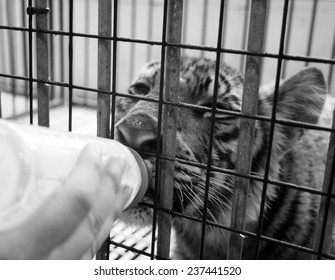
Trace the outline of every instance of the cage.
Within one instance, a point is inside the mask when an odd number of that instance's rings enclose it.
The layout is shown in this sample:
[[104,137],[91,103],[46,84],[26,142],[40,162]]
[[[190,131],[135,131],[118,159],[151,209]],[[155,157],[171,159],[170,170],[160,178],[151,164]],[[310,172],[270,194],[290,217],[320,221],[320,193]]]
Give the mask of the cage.
[[[135,228],[118,223],[113,228],[110,236],[96,256],[100,259],[168,259],[174,244],[175,229],[172,220],[188,221],[201,233],[195,258],[208,258],[205,237],[209,229],[218,229],[228,235],[226,259],[241,259],[243,246],[249,238],[255,245],[251,258],[260,258],[259,252],[263,243],[278,244],[288,249],[305,252],[311,258],[335,258],[331,250],[335,214],[334,167],[334,128],[332,112],[335,87],[334,79],[335,49],[335,2],[331,0],[224,0],[122,0],[57,0],[1,0],[0,5],[0,117],[28,124],[36,124],[80,133],[114,138],[116,119],[116,102],[122,98],[135,99],[127,90],[143,63],[156,60],[161,61],[159,92],[158,98],[135,97],[141,101],[158,106],[158,119],[156,147],[163,147],[153,152],[157,171],[153,179],[156,185],[155,198],[152,203],[141,203],[153,211],[151,227]],[[270,173],[272,144],[276,141],[274,134],[277,124],[327,133],[330,139],[322,159],[326,167],[322,170],[323,184],[320,190],[301,184],[272,179]],[[303,121],[283,120],[276,117],[277,109],[274,105],[268,118],[257,114],[258,97],[260,85],[274,81],[274,99],[278,100],[280,80],[291,76],[305,66],[315,66],[322,71],[327,81],[329,96],[326,107],[319,123],[313,125]],[[212,107],[196,106],[189,102],[180,102],[179,89],[180,60],[182,56],[203,57],[216,61],[214,83],[219,84],[220,62],[224,61],[244,75],[243,105],[240,112],[219,108],[217,101],[218,89],[214,86]],[[313,246],[291,243],[276,237],[263,234],[267,192],[274,186],[319,197],[321,203],[315,218],[315,234]],[[176,154],[177,117],[175,108],[182,108],[210,113],[211,122],[206,149],[208,154],[205,162],[186,160]],[[176,162],[203,170],[204,178],[203,211],[198,218],[175,210],[172,206]],[[215,145],[215,127],[218,115],[239,118],[241,125],[236,164],[233,168],[221,168],[213,163],[212,152]],[[209,219],[209,198],[213,172],[234,176],[235,180],[231,204],[231,224],[227,224]],[[269,123],[269,139],[264,172],[255,174],[250,170],[256,120]],[[248,187],[251,181],[261,182],[257,227],[253,233],[245,228]],[[147,156],[147,151],[138,150],[143,156]]]

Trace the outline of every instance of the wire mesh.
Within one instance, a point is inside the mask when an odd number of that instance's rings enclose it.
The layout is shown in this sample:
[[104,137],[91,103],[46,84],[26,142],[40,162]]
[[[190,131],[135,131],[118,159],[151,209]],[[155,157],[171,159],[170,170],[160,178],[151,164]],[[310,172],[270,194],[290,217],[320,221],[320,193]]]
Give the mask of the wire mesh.
[[[172,216],[177,216],[202,224],[202,240],[199,246],[199,258],[203,257],[206,227],[213,226],[229,231],[241,241],[241,235],[252,237],[256,242],[255,257],[259,256],[259,246],[262,241],[270,241],[310,253],[314,258],[333,257],[325,248],[329,248],[334,224],[334,139],[335,127],[328,127],[303,123],[297,121],[276,119],[276,105],[270,117],[257,116],[248,112],[236,112],[215,108],[215,102],[211,109],[195,105],[177,102],[166,97],[169,68],[178,69],[180,59],[168,59],[178,57],[179,50],[184,54],[195,53],[201,56],[208,56],[216,59],[216,85],[218,80],[219,64],[223,56],[246,74],[246,82],[249,73],[248,58],[252,57],[256,60],[263,62],[262,73],[256,73],[251,83],[257,90],[261,81],[268,79],[267,72],[273,72],[276,80],[275,90],[277,94],[280,80],[288,75],[293,64],[320,65],[328,76],[329,93],[334,93],[335,36],[334,31],[327,43],[326,51],[321,55],[314,51],[316,38],[318,31],[318,16],[328,1],[314,0],[305,5],[310,7],[308,15],[309,29],[307,36],[305,53],[294,53],[295,15],[302,1],[273,1],[264,16],[264,48],[246,49],[247,43],[255,36],[248,31],[251,21],[256,18],[252,14],[253,7],[248,0],[239,2],[244,8],[241,18],[241,40],[237,40],[240,45],[236,46],[229,41],[231,30],[230,13],[235,1],[204,1],[194,4],[198,1],[163,1],[147,0],[142,7],[135,1],[87,1],[71,0],[67,2],[58,1],[9,1],[0,3],[8,15],[17,15],[0,21],[1,54],[2,62],[0,68],[1,87],[0,92],[0,118],[8,103],[3,100],[4,90],[11,93],[14,108],[16,95],[21,93],[18,84],[23,84],[23,91],[28,101],[27,112],[30,123],[34,123],[34,119],[37,114],[39,125],[49,125],[49,118],[52,108],[49,102],[49,89],[52,99],[59,97],[59,104],[67,104],[67,130],[72,131],[76,121],[73,110],[77,104],[83,104],[97,109],[97,135],[104,137],[114,137],[116,98],[131,96],[125,92],[125,87],[133,78],[138,65],[136,57],[143,56],[147,60],[157,57],[161,60],[160,99],[156,100],[142,96],[136,99],[159,104],[158,134],[164,131],[163,107],[196,109],[212,113],[212,128],[208,150],[212,150],[216,114],[224,114],[238,117],[246,122],[265,121],[270,123],[269,151],[267,157],[265,172],[263,176],[252,174],[248,171],[224,169],[212,166],[210,151],[208,163],[191,162],[175,157],[174,153],[156,152],[156,166],[165,170],[168,165],[172,171],[175,163],[179,162],[201,168],[206,170],[206,189],[204,205],[207,206],[211,172],[219,172],[239,177],[241,181],[256,180],[264,182],[259,218],[259,227],[256,233],[246,231],[243,227],[243,218],[238,227],[233,224],[243,214],[238,214],[231,227],[208,221],[206,207],[201,220],[174,211],[167,205],[160,205],[157,192],[154,205],[146,205],[154,210],[153,228],[151,234],[151,243],[144,255],[152,259],[169,257],[170,240],[169,236]],[[268,173],[271,162],[271,148],[276,124],[326,131],[331,134],[323,190],[316,190],[309,187],[274,180],[270,178]],[[311,193],[322,197],[322,205],[318,218],[318,230],[314,248],[309,248],[289,243],[262,235],[262,224],[264,213],[266,191],[269,184]],[[176,28],[183,30],[182,40],[170,39],[167,27],[169,22],[176,23],[172,13],[168,12],[169,5],[175,2],[184,5],[184,12],[178,17],[184,21],[178,23]],[[274,51],[269,44],[274,35],[272,17],[276,9],[282,11],[281,22],[278,41],[279,51]],[[194,8],[196,4],[202,9],[202,18],[199,38],[191,38],[192,19],[195,15]],[[22,72],[18,71],[18,65],[14,52],[8,52],[8,49],[16,49],[14,38],[18,33],[22,38]],[[87,42],[81,52],[86,59],[82,77],[78,78],[77,72],[79,56],[77,52],[79,39],[83,39]],[[84,10],[86,20],[91,19],[93,10],[97,13],[97,33],[93,33],[88,20],[79,24],[76,15],[79,10]],[[121,242],[108,240],[97,258],[108,258],[110,246],[123,246]],[[138,28],[139,21],[143,25],[143,18],[138,16],[144,12],[148,14],[148,23],[144,32]],[[173,133],[171,137],[157,138],[157,148],[168,140],[175,144]],[[89,71],[94,61],[91,57],[91,52],[97,55],[97,70]],[[157,172],[155,180],[157,186],[163,187],[162,174]],[[130,32],[124,30],[125,12],[128,12]],[[58,12],[46,14],[38,12],[48,7]],[[241,258],[241,243],[237,251],[230,258]],[[124,49],[129,50],[127,60],[123,60]],[[162,220],[157,239],[156,224]],[[269,71],[267,60],[272,62],[274,70]],[[213,21],[213,10],[221,11]],[[20,16],[23,25],[15,24]],[[253,4],[259,2],[264,4],[269,1],[252,1]],[[77,93],[83,93],[84,99],[80,99]],[[125,246],[125,250],[132,250],[132,246]],[[34,103],[37,90],[38,104]],[[92,72],[97,73],[96,78],[92,78]],[[136,253],[141,254],[141,250],[133,249]],[[175,50],[175,54],[170,54],[168,50]],[[13,116],[20,115],[14,109]],[[260,28],[256,26],[255,31],[261,32]],[[246,203],[246,194],[241,201]],[[173,170],[169,176],[173,181]],[[214,25],[218,32],[212,32]],[[44,20],[40,26],[39,19]],[[39,110],[36,115],[36,104]],[[166,217],[165,221],[158,217]],[[246,142],[253,143],[246,138]]]

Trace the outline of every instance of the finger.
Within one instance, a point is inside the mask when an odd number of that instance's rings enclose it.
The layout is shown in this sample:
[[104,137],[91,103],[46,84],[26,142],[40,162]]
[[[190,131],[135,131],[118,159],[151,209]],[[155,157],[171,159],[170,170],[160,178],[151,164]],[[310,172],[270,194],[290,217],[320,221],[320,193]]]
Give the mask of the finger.
[[47,255],[55,247],[63,242],[67,238],[86,216],[90,209],[97,192],[99,179],[99,172],[98,167],[101,162],[100,156],[92,146],[88,146],[82,152],[77,164],[66,181],[63,187],[59,188],[52,194],[46,200],[15,232],[18,241],[15,243],[21,248],[22,254],[26,254],[26,258],[42,258]]
[[[122,176],[125,171],[126,166],[125,159],[120,157],[115,158],[117,159],[111,158],[106,162],[105,171],[119,187],[118,189],[115,189],[117,199],[114,199],[113,203],[115,209],[119,209],[123,210],[126,203],[131,195],[131,187],[126,185],[122,185]],[[89,249],[82,257],[82,259],[92,259],[96,253],[101,247],[103,243],[110,235],[111,229],[115,221],[118,217],[120,213],[115,213],[117,212],[111,210],[104,224],[99,233],[95,238],[92,245]],[[116,166],[115,161],[117,164]]]
[[107,217],[100,231],[96,237],[95,235],[95,238],[92,244],[85,253],[81,257],[81,259],[93,259],[98,250],[99,250],[106,239],[109,238],[112,227],[116,220],[118,218],[122,211],[126,202],[130,196],[131,195],[131,191],[130,187],[126,186],[127,187],[122,187],[120,191],[121,193],[117,195],[121,199],[117,199],[115,202],[116,205],[114,207],[117,209],[121,209],[121,211],[119,212],[111,211]]
[[120,215],[128,193],[125,193],[120,187],[124,165],[122,162],[118,161],[116,157],[112,156],[108,161],[104,170],[104,173],[99,184],[99,190],[94,203],[90,211],[86,217],[71,236],[60,246],[54,250],[50,256],[50,258],[56,259],[63,258],[80,258],[88,251],[92,252],[92,258],[102,243],[108,236],[111,228],[116,218]]
[[114,188],[110,185],[114,183],[107,176],[103,176],[100,183],[99,192],[95,199],[95,201],[90,211],[73,233],[58,247],[54,250],[50,256],[51,259],[79,259],[92,245],[96,237],[105,223],[111,209],[116,216],[120,214],[122,210],[115,206],[112,202],[116,195]]
[[117,192],[118,192],[121,186],[121,183],[123,175],[125,171],[126,166],[126,162],[125,158],[120,155],[114,156],[115,155],[111,156],[110,156],[106,163],[104,167],[104,173],[108,176],[110,176],[111,180],[116,183],[114,187]]

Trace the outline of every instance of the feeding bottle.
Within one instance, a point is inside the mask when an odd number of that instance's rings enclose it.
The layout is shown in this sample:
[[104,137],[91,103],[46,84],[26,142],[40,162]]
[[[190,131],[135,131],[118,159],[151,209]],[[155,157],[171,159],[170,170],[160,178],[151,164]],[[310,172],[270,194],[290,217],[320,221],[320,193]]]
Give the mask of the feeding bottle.
[[116,155],[125,160],[125,166],[121,181],[121,185],[127,185],[131,187],[132,191],[123,209],[128,209],[136,205],[141,199],[146,191],[148,184],[148,175],[146,167],[142,159],[136,152],[121,144],[113,140],[95,137],[77,135],[73,133],[55,131],[50,129],[18,124],[11,122],[0,120],[0,228],[7,227],[23,218],[39,206],[52,191],[61,186],[75,165],[81,152],[86,145],[92,143],[98,147],[102,154],[102,161],[107,160],[108,155]]

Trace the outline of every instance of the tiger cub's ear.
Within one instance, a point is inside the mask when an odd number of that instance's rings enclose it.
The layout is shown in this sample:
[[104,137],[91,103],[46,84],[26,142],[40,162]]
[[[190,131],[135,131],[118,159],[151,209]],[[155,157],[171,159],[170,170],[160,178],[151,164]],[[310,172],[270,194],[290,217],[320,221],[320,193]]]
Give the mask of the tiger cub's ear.
[[[277,109],[276,120],[284,119],[315,124],[317,123],[323,108],[326,99],[327,91],[327,86],[323,74],[316,68],[306,68],[288,79],[281,82],[279,87],[277,103]],[[292,145],[303,133],[303,129],[298,127],[288,126],[284,125],[279,127],[285,136],[284,145]],[[267,105],[271,105],[267,109],[272,108],[274,95],[274,87],[270,89],[263,88],[260,92],[260,97]],[[270,110],[262,110],[266,115],[270,115]]]

